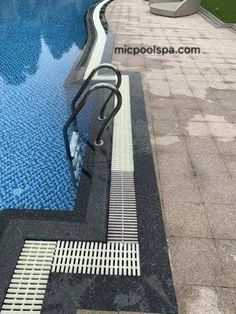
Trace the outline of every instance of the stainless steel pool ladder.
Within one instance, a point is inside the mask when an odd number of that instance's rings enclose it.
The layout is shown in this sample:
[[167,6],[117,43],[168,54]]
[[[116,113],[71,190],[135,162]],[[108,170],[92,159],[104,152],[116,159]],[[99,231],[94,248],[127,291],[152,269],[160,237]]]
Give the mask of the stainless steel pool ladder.
[[[73,99],[71,104],[71,108],[72,112],[75,110],[76,104],[79,99],[85,90],[88,86],[90,82],[97,72],[102,69],[109,69],[113,71],[117,77],[116,88],[119,89],[122,81],[122,77],[120,72],[114,65],[106,63],[103,63],[93,69],[82,85],[81,87]],[[100,112],[99,119],[103,120],[105,118],[104,114],[106,107],[110,100],[113,94],[113,92],[112,91],[102,106]],[[76,119],[74,121],[74,126],[75,130],[78,130]]]
[[[76,186],[77,180],[75,173],[76,173],[75,165],[73,163],[74,155],[73,157],[71,153],[68,132],[69,127],[73,123],[75,132],[78,132],[77,116],[84,106],[89,96],[95,91],[101,89],[106,89],[111,91],[111,92],[103,104],[100,110],[98,119],[103,122],[97,134],[94,144],[96,146],[100,146],[104,143],[101,137],[105,129],[109,123],[115,116],[119,110],[122,104],[122,96],[118,89],[120,87],[122,78],[120,71],[114,66],[110,64],[104,63],[93,69],[93,70],[84,82],[72,101],[71,106],[72,112],[70,116],[66,122],[63,128],[63,133],[66,150],[67,155],[69,162],[71,174],[73,179]],[[98,83],[89,88],[84,94],[84,92],[88,86],[91,80],[94,76],[96,72],[103,68],[108,68],[115,72],[117,77],[117,81],[115,86],[109,83],[101,82],[103,83]],[[109,115],[105,117],[105,110],[110,100],[113,95],[116,96],[117,100],[115,107]],[[76,105],[79,100],[78,106]],[[83,97],[80,99],[81,95]]]

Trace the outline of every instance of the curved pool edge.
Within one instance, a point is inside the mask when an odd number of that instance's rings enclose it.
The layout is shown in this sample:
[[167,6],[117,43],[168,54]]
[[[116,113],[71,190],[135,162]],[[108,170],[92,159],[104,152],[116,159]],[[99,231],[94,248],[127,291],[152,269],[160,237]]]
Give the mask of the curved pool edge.
[[[102,62],[106,62],[111,60],[111,56],[106,56],[105,52],[106,52],[107,39],[109,39],[109,47],[113,41],[113,37],[112,32],[106,19],[105,13],[107,6],[114,0],[103,0],[97,2],[89,7],[86,14],[85,19],[86,24],[87,40],[81,53],[75,61],[73,66],[64,82],[64,87],[69,88],[73,86],[78,86],[79,81],[80,81],[90,73],[94,67],[98,65]],[[99,47],[101,39],[100,36],[103,31],[102,40],[102,47]],[[98,59],[97,53],[101,54]],[[95,51],[97,52],[95,58]]]

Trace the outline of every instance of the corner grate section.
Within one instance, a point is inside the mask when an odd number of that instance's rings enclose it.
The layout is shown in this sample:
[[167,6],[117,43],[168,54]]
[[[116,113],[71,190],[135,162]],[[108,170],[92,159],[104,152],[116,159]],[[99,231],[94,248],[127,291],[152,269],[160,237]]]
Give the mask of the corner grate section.
[[108,230],[108,241],[138,241],[137,211],[136,206],[135,188],[134,181],[134,172],[115,172],[113,171],[111,175],[111,179],[110,198],[109,207]]
[[52,262],[56,247],[56,242],[50,241],[51,242],[43,241],[31,241],[27,240],[25,242],[16,266],[15,270],[5,297],[1,312],[1,314],[8,313],[15,313],[19,312],[26,313],[40,313],[42,306],[48,279],[51,269]]
[[139,253],[139,243],[106,242],[108,243],[94,242],[70,241],[58,241],[52,267],[52,272],[61,273],[93,274],[96,275],[108,275],[131,276],[140,276]]

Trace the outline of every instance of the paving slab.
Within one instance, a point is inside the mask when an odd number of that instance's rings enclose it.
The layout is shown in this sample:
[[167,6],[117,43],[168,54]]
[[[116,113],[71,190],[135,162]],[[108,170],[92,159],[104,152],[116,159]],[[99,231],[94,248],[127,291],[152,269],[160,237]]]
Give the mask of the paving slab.
[[181,300],[179,303],[179,312],[182,314],[231,314],[235,313],[235,306],[232,299],[231,294],[235,293],[229,288],[222,288],[199,286],[187,286],[179,292],[179,299]]
[[167,236],[170,237],[176,236],[177,237],[196,237],[211,238],[213,237],[206,212],[206,211],[202,203],[182,202],[178,202],[165,200],[164,204],[164,208],[166,220],[166,228]]
[[215,239],[232,239],[236,240],[236,203],[235,205],[223,204],[205,204],[205,207],[208,218],[209,223]]
[[236,294],[234,285],[236,272],[235,261],[235,245],[236,231],[235,224],[236,188],[235,169],[236,143],[236,83],[236,33],[230,30],[216,27],[198,14],[176,19],[154,15],[149,12],[148,2],[141,0],[116,0],[111,3],[107,10],[108,21],[114,33],[115,46],[121,45],[152,46],[193,46],[201,48],[201,53],[190,55],[182,54],[166,55],[146,54],[141,57],[134,56],[122,57],[113,54],[114,63],[128,70],[138,70],[142,76],[150,132],[158,183],[160,189],[172,267],[172,272],[175,283],[180,314],[232,314],[236,312]]
[[215,286],[223,285],[222,271],[221,267],[220,258],[216,248],[215,243],[213,239],[200,238],[174,237],[169,238],[170,251],[170,255],[172,266],[174,278],[177,280],[179,285],[192,285]]

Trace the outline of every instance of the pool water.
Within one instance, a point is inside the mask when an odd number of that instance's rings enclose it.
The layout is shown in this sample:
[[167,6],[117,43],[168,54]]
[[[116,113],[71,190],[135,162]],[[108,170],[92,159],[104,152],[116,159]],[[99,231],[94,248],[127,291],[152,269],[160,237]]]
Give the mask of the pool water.
[[[68,93],[63,86],[64,82],[86,41],[86,31],[84,17],[88,7],[96,0],[0,0],[0,7],[0,161],[0,209],[38,209],[73,210],[76,192],[71,179],[64,144],[62,130],[64,124],[70,113],[70,107],[68,101]],[[88,130],[89,114],[83,114],[83,124]]]

